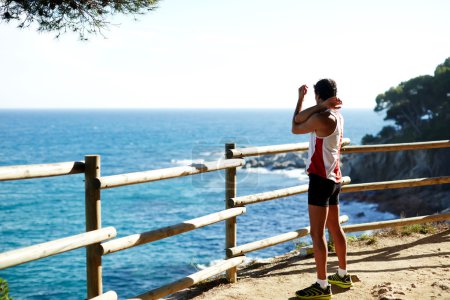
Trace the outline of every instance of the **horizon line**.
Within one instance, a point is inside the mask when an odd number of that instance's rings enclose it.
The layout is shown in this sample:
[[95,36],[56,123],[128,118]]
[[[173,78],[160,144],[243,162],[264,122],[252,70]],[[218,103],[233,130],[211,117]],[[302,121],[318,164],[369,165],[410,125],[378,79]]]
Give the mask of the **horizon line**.
[[[293,108],[287,107],[110,107],[106,108],[102,107],[0,107],[0,110],[215,110],[240,110],[238,109],[249,110],[293,110]],[[346,107],[342,109],[368,109],[372,110],[375,108],[367,107]]]

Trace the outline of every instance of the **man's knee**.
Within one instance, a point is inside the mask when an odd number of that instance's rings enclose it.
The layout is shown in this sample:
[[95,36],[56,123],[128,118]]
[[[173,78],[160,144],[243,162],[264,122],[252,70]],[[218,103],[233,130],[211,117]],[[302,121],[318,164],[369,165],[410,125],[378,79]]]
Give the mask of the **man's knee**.
[[345,234],[341,227],[339,225],[339,227],[331,229],[330,228],[328,229],[330,234],[335,241],[336,242],[345,241],[346,239]]
[[324,235],[324,230],[323,228],[319,228],[317,229],[311,229],[310,234],[312,239],[315,240],[323,239]]
[[329,231],[334,232],[341,232],[342,230],[341,226],[339,222],[340,221],[328,221],[327,223],[327,227]]

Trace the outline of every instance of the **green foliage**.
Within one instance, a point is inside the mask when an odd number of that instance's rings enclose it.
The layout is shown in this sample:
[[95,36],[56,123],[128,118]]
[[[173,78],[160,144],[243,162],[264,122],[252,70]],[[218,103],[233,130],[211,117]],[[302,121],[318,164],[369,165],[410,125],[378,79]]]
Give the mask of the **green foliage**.
[[294,241],[295,247],[296,250],[300,250],[302,248],[310,245],[310,243],[304,241],[298,240],[299,241]]
[[9,289],[7,281],[4,279],[0,278],[0,300],[12,300],[12,299],[9,295]]
[[329,252],[335,252],[335,246],[334,242],[328,241],[327,243],[327,247]]
[[[388,237],[397,236],[403,237],[406,236],[410,236],[414,234],[424,234],[422,235],[433,234],[444,230],[448,230],[448,225],[444,222],[430,222],[432,223],[413,224],[411,225],[397,226],[383,229],[377,232],[376,235]],[[402,219],[405,216],[401,216]]]
[[356,242],[358,239],[356,236],[347,236],[346,238],[348,243]]
[[408,236],[414,233],[425,234],[432,234],[436,232],[436,228],[432,225],[427,223],[425,224],[415,224],[401,227],[401,235],[406,236]]
[[443,64],[437,66],[434,76],[439,76],[448,73],[450,70],[450,57],[448,58],[447,58]]
[[158,0],[56,0],[0,0],[0,20],[8,22],[13,20],[18,22],[20,28],[27,27],[35,23],[38,25],[38,30],[43,31],[56,32],[57,36],[68,31],[78,32],[81,39],[86,39],[88,34],[102,33],[102,29],[106,29],[109,24],[106,17],[116,14],[130,14],[135,15],[142,14],[155,8]]
[[377,142],[377,137],[371,134],[368,134],[364,135],[361,141],[361,143],[365,145],[370,144],[376,144]]
[[450,56],[444,63],[437,66],[433,76],[426,75],[413,78],[405,82],[401,82],[398,86],[393,87],[376,97],[376,106],[374,110],[377,112],[386,111],[386,115],[385,120],[394,120],[395,126],[386,126],[376,135],[365,135],[362,140],[362,144],[369,144],[393,142],[402,142],[423,140],[446,139],[450,138],[450,130],[447,129],[450,122]]
[[377,242],[377,237],[372,235],[363,234],[358,237],[359,242],[360,241],[364,241],[368,245],[376,244]]
[[378,240],[376,236],[374,235],[362,234],[358,236],[347,236],[346,238],[348,243],[360,242],[364,242],[368,245],[372,245],[377,243]]

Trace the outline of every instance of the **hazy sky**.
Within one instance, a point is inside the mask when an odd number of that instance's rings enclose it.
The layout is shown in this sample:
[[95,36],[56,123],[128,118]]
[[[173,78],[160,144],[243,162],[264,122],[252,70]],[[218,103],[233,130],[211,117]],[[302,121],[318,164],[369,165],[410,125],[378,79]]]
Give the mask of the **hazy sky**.
[[[69,34],[56,41],[54,33],[39,34],[34,30],[19,30],[12,24],[0,24],[0,108],[127,108],[158,107],[181,108],[240,107],[289,108],[295,106],[298,86],[305,82],[311,87],[319,78],[330,77],[337,81],[339,94],[347,107],[374,107],[375,96],[392,86],[416,76],[433,73],[434,69],[450,55],[450,0],[429,0],[327,1],[321,0],[311,1],[289,0],[278,1],[234,0],[166,0],[160,2],[158,9],[134,21],[129,17],[116,17],[113,21],[122,25],[111,27],[105,34],[107,38],[92,36],[89,42],[79,42],[77,35]],[[309,106],[313,103],[312,88],[307,99]]]

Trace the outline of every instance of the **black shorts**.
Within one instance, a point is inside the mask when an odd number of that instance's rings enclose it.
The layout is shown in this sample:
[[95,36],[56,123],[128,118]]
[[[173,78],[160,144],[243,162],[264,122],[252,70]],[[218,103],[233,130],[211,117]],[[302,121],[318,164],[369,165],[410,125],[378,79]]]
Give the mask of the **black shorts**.
[[330,205],[339,205],[339,194],[341,190],[341,183],[336,183],[333,181],[322,177],[315,174],[309,174],[308,203],[309,205],[313,205],[326,207]]

